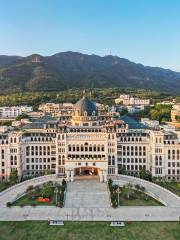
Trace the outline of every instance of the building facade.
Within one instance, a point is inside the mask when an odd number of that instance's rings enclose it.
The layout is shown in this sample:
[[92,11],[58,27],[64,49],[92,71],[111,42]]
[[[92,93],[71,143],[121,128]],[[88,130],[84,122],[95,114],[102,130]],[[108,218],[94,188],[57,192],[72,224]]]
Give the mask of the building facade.
[[115,98],[115,102],[116,104],[131,105],[149,105],[150,103],[150,99],[144,99],[136,98],[134,97],[129,95],[125,95],[123,94],[124,95],[120,95],[120,97],[116,99]]
[[84,175],[98,175],[101,182],[107,182],[107,176],[124,172],[130,175],[138,175],[140,171],[145,170],[151,172],[153,176],[158,176],[173,179],[180,180],[180,138],[179,132],[167,132],[163,130],[155,130],[144,128],[133,127],[127,122],[121,119],[113,119],[113,117],[108,115],[100,115],[95,104],[85,97],[84,97],[76,103],[73,108],[71,117],[61,117],[57,120],[47,119],[44,117],[16,131],[10,131],[6,130],[0,133],[0,179],[8,179],[13,169],[17,169],[19,177],[37,176],[50,173],[66,176],[68,181],[73,181],[75,176]]
[[31,106],[14,106],[10,107],[0,107],[0,118],[15,118],[19,115],[23,114],[23,113],[25,114],[30,112],[34,110],[33,109]]
[[173,106],[171,112],[171,118],[172,122],[180,122],[180,104],[176,104],[174,105]]

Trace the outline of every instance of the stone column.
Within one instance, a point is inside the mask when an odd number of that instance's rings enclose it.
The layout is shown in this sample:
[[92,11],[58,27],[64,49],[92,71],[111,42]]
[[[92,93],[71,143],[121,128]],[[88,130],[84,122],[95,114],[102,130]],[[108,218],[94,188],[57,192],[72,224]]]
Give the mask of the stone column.
[[70,171],[68,170],[66,170],[66,178],[69,183],[70,180]]
[[72,170],[70,171],[71,175],[71,182],[75,181],[74,180],[74,170]]
[[104,182],[107,182],[107,170],[104,170],[103,173]]
[[99,170],[100,183],[101,182],[103,182],[103,175],[102,170]]

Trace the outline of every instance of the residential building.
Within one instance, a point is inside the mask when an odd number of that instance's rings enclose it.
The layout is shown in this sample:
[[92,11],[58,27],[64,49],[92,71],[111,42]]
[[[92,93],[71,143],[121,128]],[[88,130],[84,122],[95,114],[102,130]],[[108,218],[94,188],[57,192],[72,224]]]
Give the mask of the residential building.
[[172,122],[180,122],[180,104],[177,104],[173,105],[173,107],[171,111],[171,118]]
[[116,99],[115,98],[115,102],[116,104],[131,105],[149,105],[150,103],[150,99],[144,99],[136,98],[132,96],[128,95],[120,95],[120,97]]

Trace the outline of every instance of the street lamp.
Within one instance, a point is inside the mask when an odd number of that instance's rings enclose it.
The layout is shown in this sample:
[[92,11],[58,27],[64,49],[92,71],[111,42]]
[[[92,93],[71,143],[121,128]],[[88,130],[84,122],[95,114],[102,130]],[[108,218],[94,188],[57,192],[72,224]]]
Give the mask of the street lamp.
[[59,193],[57,186],[54,191],[54,192],[56,195],[56,206],[57,204],[57,197],[58,191]]

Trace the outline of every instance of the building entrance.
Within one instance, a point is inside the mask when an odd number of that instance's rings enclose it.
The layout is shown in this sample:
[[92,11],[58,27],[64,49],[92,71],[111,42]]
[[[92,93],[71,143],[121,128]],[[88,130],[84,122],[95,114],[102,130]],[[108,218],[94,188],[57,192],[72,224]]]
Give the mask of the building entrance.
[[97,168],[89,167],[78,167],[80,168],[76,168],[75,171],[75,176],[98,176],[98,170]]

